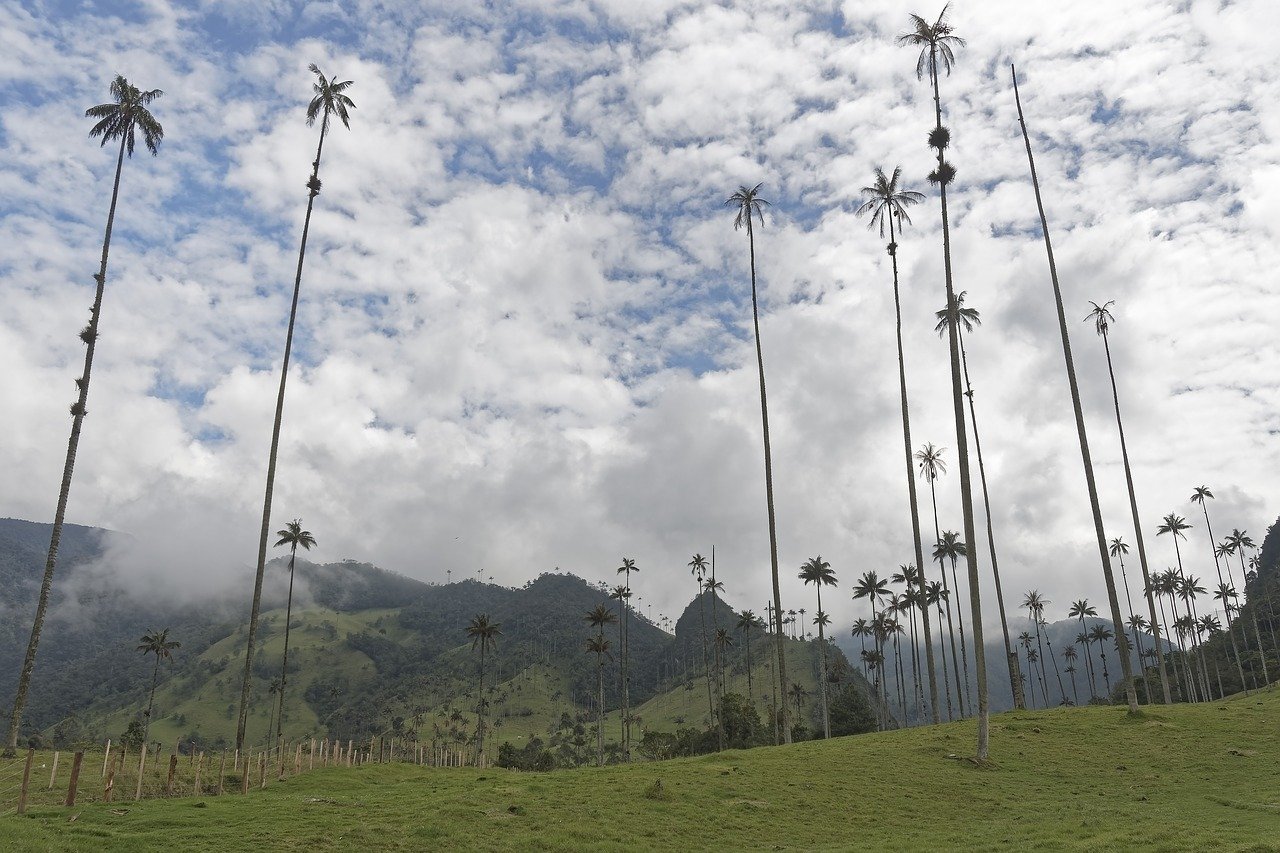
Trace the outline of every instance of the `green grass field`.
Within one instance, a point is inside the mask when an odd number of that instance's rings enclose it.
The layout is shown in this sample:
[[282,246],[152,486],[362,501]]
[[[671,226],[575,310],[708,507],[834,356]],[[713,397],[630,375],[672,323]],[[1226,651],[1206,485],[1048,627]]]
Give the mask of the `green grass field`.
[[249,795],[32,808],[25,817],[0,817],[0,835],[7,850],[317,850],[739,849],[1280,850],[1280,692],[1205,705],[1158,708],[1132,719],[1122,709],[1098,707],[1001,714],[992,719],[992,762],[980,768],[968,760],[975,728],[969,722],[657,763],[529,774],[495,769],[429,769],[400,764],[314,771]]

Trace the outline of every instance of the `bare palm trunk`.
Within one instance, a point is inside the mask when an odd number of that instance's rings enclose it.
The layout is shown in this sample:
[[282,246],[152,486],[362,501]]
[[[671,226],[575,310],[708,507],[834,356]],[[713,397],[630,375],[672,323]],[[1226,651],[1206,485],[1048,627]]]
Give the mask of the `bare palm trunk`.
[[749,625],[745,630],[745,646],[747,669],[748,691],[749,703],[754,711],[754,697],[752,683],[751,643],[751,631]]
[[1036,174],[1029,136],[1018,95],[1015,72],[1013,78],[1020,123],[1028,156],[1029,166],[1044,238],[1055,299],[1065,360],[1090,504],[1113,624],[1121,627],[1117,637],[1123,678],[1130,713],[1138,713],[1137,696],[1133,678],[1128,639],[1123,630],[1123,621],[1110,561],[1077,383],[1061,294],[1047,221]]
[[[898,269],[896,259],[896,237],[894,231],[894,218],[890,214],[890,251],[893,273],[896,332],[905,460],[912,529],[912,538],[916,564],[920,571],[922,588],[925,580],[925,564],[922,550],[917,490],[912,465],[912,446],[902,333],[902,323]],[[921,610],[925,648],[926,667],[928,672],[931,715],[933,724],[940,723],[936,670],[927,603]]]
[[701,629],[702,651],[709,712],[712,722],[715,722],[716,714],[712,692],[711,669],[708,653],[705,626],[705,617],[704,592],[700,579],[698,597]]
[[1070,668],[1069,676],[1070,675],[1073,691],[1073,700],[1076,706],[1078,706],[1078,693],[1075,675],[1075,668],[1074,666]]
[[[1085,660],[1084,660],[1089,681],[1090,695],[1091,700],[1096,697],[1095,674],[1092,661],[1091,646],[1087,641],[1085,647]],[[1081,634],[1087,638],[1088,631],[1083,614],[1079,617],[1081,628]]]
[[[773,596],[775,609],[781,614],[780,589],[776,529],[772,475],[772,462],[768,420],[767,398],[758,313],[758,301],[754,247],[754,234],[751,218],[749,214],[746,221],[749,241],[753,318],[759,377],[765,466],[765,471]],[[779,623],[776,639],[776,649],[780,684],[787,684],[785,652],[785,638]],[[788,723],[788,713],[785,701],[782,706],[782,718],[781,725],[784,744],[792,743],[791,727]]]
[[[1151,587],[1151,581],[1132,473],[1118,399],[1118,391],[1111,359],[1108,337],[1104,331],[1103,337],[1109,372],[1113,393],[1113,398],[1132,519],[1144,585],[1144,591],[1151,619],[1154,646],[1157,656],[1159,674],[1165,704],[1171,704],[1172,700],[1156,612],[1156,607]],[[1151,701],[1148,689],[1148,701]]]
[[484,752],[484,734],[485,726],[484,713],[485,709],[484,688],[484,670],[485,644],[482,638],[480,645],[480,656],[478,680],[477,731],[476,737],[477,745],[476,758],[477,766],[481,766]]
[[309,226],[315,199],[321,190],[318,175],[327,122],[323,122],[317,152],[308,186],[309,193],[300,247],[274,419],[265,490],[263,517],[261,528],[254,588],[248,631],[245,664],[243,670],[241,694],[236,740],[237,749],[243,749],[248,716],[251,685],[251,667],[260,611],[270,524],[270,518],[288,371],[292,347]]
[[[972,710],[972,701],[968,661],[963,614],[963,608],[957,602],[957,620],[959,625],[960,645],[963,668],[963,680],[966,706]],[[952,575],[953,585],[959,598],[960,588],[956,571],[956,560],[952,557]]]
[[18,681],[4,754],[8,758],[16,753],[18,738],[41,634],[48,606],[73,473],[79,440],[85,415],[92,364],[95,351],[108,262],[110,244],[118,198],[122,168],[128,134],[124,134],[121,139],[102,251],[99,271],[94,277],[96,284],[95,297],[87,327],[80,333],[86,347],[84,373],[75,381],[79,391],[76,403],[71,408],[73,420],[47,558],[31,633]]
[[[942,581],[945,602],[947,632],[949,638],[952,663],[951,670],[954,675],[956,690],[956,702],[960,708],[960,716],[964,717],[963,695],[961,690],[959,668],[950,600],[950,590],[943,556],[938,556],[939,570]],[[941,536],[936,505],[936,487],[934,479],[931,475],[930,480],[936,546],[941,544]],[[947,699],[948,721],[952,721],[953,713],[949,682],[946,692]],[[942,649],[944,670],[944,678],[946,674],[945,645]]]
[[[1207,532],[1209,537],[1210,547],[1214,555],[1215,567],[1220,586],[1224,583],[1221,564],[1214,542],[1211,525],[1207,511],[1207,505],[1202,498],[1201,504],[1205,519]],[[1234,634],[1230,632],[1231,619],[1230,614],[1230,607],[1225,607],[1225,614],[1228,625],[1228,632],[1231,636],[1231,642],[1236,664],[1241,681],[1242,688],[1247,694],[1248,690],[1244,674],[1243,665],[1238,648],[1235,641]]]
[[1009,633],[996,552],[989,494],[974,402],[974,393],[971,386],[967,364],[967,354],[963,338],[963,330],[958,328],[957,333],[960,349],[963,374],[977,459],[983,498],[988,542],[1006,657],[1006,661],[1009,671],[1014,709],[1023,709],[1025,705],[1020,686],[1017,659]]
[[[830,729],[829,706],[827,692],[827,665],[826,648],[824,627],[820,618],[818,623],[819,633],[820,661],[819,683],[820,689],[820,698],[822,705],[822,720],[825,740],[831,737]],[[821,595],[821,580],[816,583],[817,595],[817,607],[819,616],[822,616]]]
[[598,685],[597,698],[598,706],[597,710],[598,714],[597,738],[598,740],[598,766],[604,766],[604,750],[603,727],[604,708],[603,689],[603,657],[598,655],[597,677]]
[[[911,645],[910,656],[912,672],[912,677],[914,712],[913,716],[916,723],[920,724],[922,717],[923,693],[922,693],[920,660],[917,638],[916,621],[916,607],[913,602],[909,614],[910,641]],[[910,595],[910,586],[907,591]]]
[[277,727],[276,736],[278,744],[282,739],[282,730],[283,712],[285,701],[285,689],[287,681],[287,673],[291,620],[291,611],[296,555],[296,543],[291,549],[290,568],[289,566],[290,577],[286,613],[286,622],[279,697],[279,710],[277,714]]
[[[1119,560],[1126,596],[1126,601],[1130,615],[1130,628],[1133,632],[1134,644],[1137,649],[1138,655],[1139,667],[1148,704],[1153,704],[1145,665],[1142,658],[1142,648],[1138,628],[1132,622],[1134,615],[1130,590],[1127,580],[1127,575],[1122,552],[1116,554]],[[1124,630],[1123,625],[1120,630]]]
[[158,669],[160,661],[160,656],[157,652],[155,663],[153,669],[153,678],[150,690],[148,707],[145,715],[143,743],[147,743],[149,735],[149,727],[152,717],[154,705],[154,695],[157,687],[158,677]]

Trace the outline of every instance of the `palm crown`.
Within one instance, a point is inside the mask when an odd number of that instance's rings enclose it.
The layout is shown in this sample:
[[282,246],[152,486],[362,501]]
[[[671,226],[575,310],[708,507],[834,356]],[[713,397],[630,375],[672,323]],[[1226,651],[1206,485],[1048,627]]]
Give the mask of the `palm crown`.
[[1214,495],[1207,486],[1201,485],[1195,488],[1193,493],[1190,498],[1191,502],[1203,504],[1206,499],[1214,499]]
[[861,192],[866,200],[855,210],[855,215],[860,216],[870,213],[871,217],[867,228],[878,228],[880,237],[884,237],[886,220],[890,217],[896,218],[899,223],[912,224],[905,208],[924,200],[924,194],[915,191],[898,189],[898,182],[901,172],[901,167],[895,167],[891,177],[887,177],[881,168],[876,168],[876,182],[871,186],[862,188]]
[[158,146],[163,138],[163,128],[147,110],[147,106],[164,93],[160,89],[142,91],[128,82],[123,76],[118,75],[109,87],[115,102],[98,105],[86,110],[86,117],[101,119],[90,131],[90,137],[101,137],[101,145],[105,146],[107,142],[123,138],[126,151],[131,158],[135,147],[135,130],[141,130],[145,147],[155,156],[158,152]]
[[820,556],[809,559],[801,568],[799,577],[806,585],[810,584],[836,586],[837,578],[829,563],[822,560]]
[[[967,291],[962,291],[954,298],[957,304],[960,323],[965,332],[972,332],[975,327],[981,325],[980,311],[971,307],[965,309],[964,304]],[[949,315],[953,313],[944,308],[935,312],[937,323],[934,328],[940,337],[946,335],[949,323]]]
[[476,614],[466,629],[466,635],[473,640],[472,649],[479,647],[484,652],[496,645],[497,637],[501,635],[500,623],[492,622],[487,614]]
[[300,519],[295,519],[286,524],[284,529],[277,531],[278,541],[274,544],[278,547],[288,545],[294,550],[300,547],[308,551],[316,542],[314,536],[308,531],[302,529]]
[[769,202],[759,197],[758,192],[762,184],[758,184],[754,187],[749,188],[743,185],[726,200],[725,204],[733,206],[737,208],[734,225],[735,231],[744,226],[750,230],[752,215],[757,216],[762,227],[764,223],[762,206],[768,206]]
[[1191,525],[1187,524],[1184,518],[1172,513],[1162,519],[1163,523],[1158,526],[1156,535],[1172,534],[1176,538],[1186,538],[1182,531],[1191,528]]
[[942,458],[946,448],[936,447],[931,443],[927,443],[923,448],[915,453],[920,476],[931,481],[936,480],[939,475],[946,472],[946,465]]
[[145,654],[155,654],[158,660],[167,660],[172,659],[172,650],[179,648],[182,643],[168,639],[169,628],[158,631],[153,630],[140,638],[139,645],[135,648],[139,652]]
[[1114,299],[1102,305],[1092,301],[1089,304],[1093,306],[1089,314],[1084,318],[1086,322],[1093,320],[1097,334],[1104,336],[1107,334],[1110,324],[1114,322],[1114,317],[1108,309],[1114,304]]
[[321,117],[322,133],[327,132],[331,115],[336,115],[349,130],[349,109],[356,109],[355,105],[344,92],[352,85],[352,81],[339,81],[327,78],[313,62],[308,69],[319,78],[313,85],[315,95],[307,108],[307,125],[312,127],[317,117]]
[[939,62],[948,76],[955,60],[953,49],[965,46],[965,39],[954,34],[953,27],[945,20],[950,4],[946,4],[935,22],[931,24],[919,15],[910,14],[913,30],[900,34],[897,38],[897,43],[902,46],[920,46],[921,50],[916,69],[918,79],[922,79],[926,72],[936,78]]

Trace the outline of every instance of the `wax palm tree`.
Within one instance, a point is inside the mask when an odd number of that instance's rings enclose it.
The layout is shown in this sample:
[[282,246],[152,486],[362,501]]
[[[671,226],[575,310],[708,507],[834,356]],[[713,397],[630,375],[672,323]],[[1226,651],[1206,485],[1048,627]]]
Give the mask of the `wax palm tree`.
[[864,618],[859,618],[854,621],[852,629],[852,635],[860,640],[860,652],[866,652],[865,639],[871,635],[871,630],[870,623]]
[[1199,622],[1199,616],[1195,601],[1197,596],[1206,593],[1205,588],[1199,584],[1198,578],[1189,575],[1178,579],[1176,587],[1178,596],[1182,599],[1187,612],[1191,619],[1193,646],[1199,661],[1202,684],[1206,698],[1211,698],[1207,664],[1200,640],[1199,632],[1193,627]]
[[[1039,660],[1039,655],[1032,647],[1034,638],[1028,631],[1023,631],[1017,638],[1022,645],[1027,656],[1029,665],[1033,662]],[[1030,674],[1033,679],[1037,679],[1041,687],[1041,694],[1044,707],[1050,707],[1047,695],[1047,689],[1043,673],[1043,667],[1041,665],[1039,675],[1032,666]],[[1034,701],[1034,684],[1033,680],[1031,694]]]
[[1105,648],[1106,641],[1116,638],[1114,632],[1103,623],[1096,623],[1089,632],[1090,639],[1098,644],[1102,662],[1102,670],[1107,692],[1107,701],[1110,702],[1111,688]]
[[[1093,518],[1097,545],[1113,624],[1123,626],[1123,618],[1112,571],[1078,386],[1050,236],[1041,196],[1028,134],[1020,102],[1015,74],[1014,79],[1015,98],[1027,152],[1031,176],[1043,233],[1058,319],[1066,370],[1068,378],[1086,484]],[[1117,644],[1129,713],[1138,713],[1137,694],[1132,672],[1131,656],[1127,636],[1122,629],[1117,636]]]
[[[1233,649],[1238,661],[1242,658],[1234,635],[1234,624],[1240,620],[1238,612],[1234,623],[1232,617],[1232,609],[1236,608],[1235,601],[1238,597],[1237,591],[1231,585],[1221,582],[1212,597],[1222,602],[1227,622],[1227,632],[1230,637]],[[1222,548],[1224,555],[1228,557],[1234,552],[1228,543],[1224,542]],[[1250,671],[1254,678],[1256,688],[1256,673],[1253,669],[1252,662],[1250,662]],[[1242,686],[1247,696],[1249,691],[1247,683],[1243,682],[1242,675]],[[1247,634],[1242,630],[1247,649]]]
[[633,559],[624,557],[621,566],[617,568],[616,574],[625,574],[626,580],[625,586],[626,592],[625,599],[621,602],[622,614],[621,628],[622,632],[621,650],[622,672],[622,704],[624,725],[623,730],[623,749],[625,758],[629,763],[631,749],[629,695],[630,668],[629,647],[629,632],[627,599],[631,597],[630,574],[640,572]]
[[[823,561],[820,555],[811,558],[800,568],[799,577],[806,585],[814,584],[816,589],[818,614],[822,614],[821,589],[824,585],[833,587],[837,585],[837,578],[829,563]],[[820,672],[824,674],[820,679],[820,699],[822,707],[822,715],[824,738],[830,739],[829,705],[827,696],[825,672],[827,668],[826,655],[826,644],[824,630],[824,622],[815,620],[819,630],[820,658]]]
[[[763,228],[763,206],[770,204],[758,194],[761,184],[752,187],[742,186],[725,202],[736,210],[734,225],[735,231],[745,226],[749,243],[749,251],[754,335],[756,347],[760,392],[770,553],[774,606],[781,612],[780,584],[772,473],[772,465],[766,387],[759,322],[759,314],[754,245],[753,216]],[[784,636],[779,625],[776,637],[776,651],[779,679],[786,684],[786,668]],[[791,743],[791,728],[787,723],[787,709],[783,702],[782,713],[782,726],[784,743]]]
[[885,637],[879,621],[878,601],[888,595],[887,581],[879,577],[878,573],[872,570],[864,573],[858,580],[853,589],[853,596],[855,600],[866,598],[870,601],[872,609],[871,629],[875,644],[875,653],[880,656],[879,660],[883,663],[883,641]]
[[[945,589],[940,581],[926,582],[925,591],[925,597],[927,605],[936,607],[940,626],[944,622],[943,606],[949,599],[949,590]],[[946,701],[948,722],[952,720],[953,714],[945,649],[944,647],[940,656],[943,666],[942,680],[944,687],[944,696]]]
[[[1211,524],[1207,509],[1209,500],[1213,500],[1214,496],[1211,490],[1205,485],[1200,485],[1195,488],[1190,498],[1191,502],[1199,504],[1202,509],[1206,524],[1206,529],[1214,559],[1219,585],[1224,582],[1220,558],[1226,557],[1215,545]],[[1232,634],[1232,647],[1235,654],[1237,669],[1243,687],[1244,683],[1243,665]]]
[[711,675],[707,638],[703,589],[703,579],[709,569],[709,565],[705,557],[699,553],[695,553],[688,565],[698,585],[698,593],[697,598],[699,606],[700,628],[702,650],[709,714],[714,718],[716,711],[712,694]]
[[485,711],[486,701],[484,697],[484,670],[486,653],[496,647],[497,637],[501,635],[500,623],[491,621],[488,614],[475,615],[465,630],[468,638],[472,640],[472,651],[479,650],[478,682],[478,694],[476,744],[477,764],[483,760],[484,751]]
[[86,347],[83,372],[75,381],[78,391],[77,399],[70,407],[72,423],[46,562],[30,636],[19,677],[4,755],[14,755],[52,586],[80,436],[87,411],[87,402],[91,373],[98,335],[110,248],[124,159],[127,154],[132,157],[139,132],[146,149],[155,156],[163,136],[163,128],[147,108],[164,93],[159,90],[141,91],[119,75],[111,82],[110,91],[113,101],[92,107],[86,111],[86,117],[100,119],[89,132],[91,138],[101,137],[101,146],[119,139],[116,169],[98,271],[93,277],[97,285],[88,323],[78,334]]
[[[967,546],[955,531],[944,531],[934,551],[934,555],[943,570],[945,588],[945,569],[942,564],[947,558],[951,561],[953,587],[959,597],[960,593],[958,579],[956,575],[956,563],[959,557],[967,554]],[[960,647],[963,664],[964,682],[964,690],[961,694],[959,679],[961,670],[954,659],[954,636],[953,639],[953,663],[957,680],[957,699],[960,703],[962,717],[972,706],[969,685],[969,677],[968,660],[963,617],[963,609],[957,605],[956,614],[959,625]],[[950,623],[950,612],[947,619]]]
[[353,82],[326,78],[314,63],[308,67],[318,80],[313,84],[314,96],[307,108],[306,118],[308,126],[314,126],[318,117],[321,127],[317,150],[307,187],[309,192],[300,246],[274,418],[266,481],[263,515],[243,674],[236,745],[242,749],[247,724],[251,679],[251,666],[257,630],[266,558],[272,501],[286,388],[309,226],[315,199],[322,187],[318,176],[324,142],[332,117],[336,116],[349,129],[349,111],[356,106],[345,93]]
[[1068,645],[1061,653],[1064,659],[1067,663],[1065,670],[1069,675],[1071,680],[1073,691],[1073,703],[1078,706],[1078,692],[1075,677],[1076,668],[1075,664],[1078,654],[1076,650],[1073,646]]
[[172,651],[182,646],[179,641],[169,639],[169,627],[159,631],[152,630],[140,638],[136,651],[145,654],[155,654],[155,660],[147,710],[144,715],[143,743],[147,742],[154,704],[154,695],[157,687],[159,666],[162,660],[172,660]]
[[739,614],[735,629],[743,632],[745,638],[744,643],[746,659],[749,700],[754,708],[754,696],[752,682],[751,643],[753,629],[758,627],[759,619],[752,610],[746,609]]
[[892,583],[904,583],[906,587],[901,598],[901,612],[907,616],[910,635],[913,684],[913,697],[916,721],[919,722],[922,708],[924,704],[916,626],[915,613],[919,604],[918,586],[920,578],[919,572],[912,564],[900,565],[898,572],[891,576]]
[[1132,614],[1128,622],[1128,626],[1133,635],[1135,647],[1136,647],[1143,678],[1144,689],[1147,693],[1147,700],[1148,704],[1152,703],[1149,683],[1146,676],[1146,665],[1141,662],[1148,653],[1143,649],[1142,634],[1150,630],[1150,625],[1141,614]]
[[[1152,578],[1152,593],[1158,597],[1160,602],[1160,612],[1166,631],[1166,636],[1170,637],[1171,655],[1175,648],[1179,651],[1179,655],[1173,656],[1175,672],[1184,701],[1196,701],[1193,683],[1187,672],[1187,660],[1181,637],[1172,632],[1172,622],[1165,610],[1165,598],[1169,598],[1175,621],[1178,617],[1176,606],[1176,595],[1178,575],[1174,569],[1154,574]],[[1177,670],[1180,662],[1182,671]]]
[[277,531],[278,540],[275,544],[276,548],[285,545],[290,545],[289,584],[286,612],[284,643],[280,684],[277,699],[279,707],[276,717],[277,724],[276,735],[278,742],[282,737],[282,722],[285,697],[291,622],[291,607],[295,573],[296,551],[300,547],[308,551],[317,543],[310,532],[302,529],[300,518],[287,523],[284,529]]
[[974,394],[967,365],[967,353],[964,336],[982,323],[980,313],[973,307],[965,307],[966,291],[961,291],[956,298],[957,312],[950,312],[945,308],[936,312],[937,322],[935,330],[941,336],[947,335],[950,317],[954,314],[958,315],[959,325],[957,332],[963,376],[973,434],[982,491],[988,542],[1006,657],[1015,709],[1023,708],[1023,699],[1020,693],[1021,680],[1017,670],[1017,656],[1013,648],[1010,638],[995,545],[991,506],[974,400]]
[[597,762],[599,766],[603,766],[604,762],[603,722],[604,710],[603,670],[605,657],[612,659],[610,652],[610,642],[602,633],[587,639],[585,649],[587,653],[595,654],[597,658]]
[[[1022,607],[1028,609],[1030,617],[1035,624],[1037,645],[1041,661],[1046,659],[1043,650],[1043,636],[1041,628],[1044,623],[1043,615],[1045,607],[1051,603],[1037,590],[1031,590],[1025,594]],[[1048,659],[1053,663],[1058,684],[1060,696],[1065,703],[1065,691],[1058,670],[1056,659],[1053,654],[1052,647],[1050,642]],[[1047,682],[1047,673],[1043,675]]]
[[[856,215],[870,214],[869,228],[879,228],[880,237],[884,238],[886,222],[889,229],[889,242],[887,248],[892,264],[901,411],[912,536],[916,565],[923,567],[924,563],[920,530],[918,500],[915,481],[912,475],[912,447],[902,332],[902,317],[898,270],[896,256],[898,246],[895,226],[900,227],[911,223],[907,208],[924,200],[923,194],[912,190],[898,189],[901,168],[896,166],[891,177],[887,179],[882,169],[876,168],[875,184],[861,189],[865,202],[856,210]],[[923,627],[933,723],[939,723],[938,695],[932,636],[927,606],[922,611]]]
[[[1110,556],[1118,559],[1120,565],[1128,609],[1130,614],[1128,623],[1131,627],[1136,615],[1133,608],[1130,589],[1127,580],[1127,573],[1125,568],[1124,557],[1129,551],[1128,546],[1121,538],[1117,537],[1110,540],[1109,551]],[[1135,629],[1133,637],[1134,645],[1137,649],[1141,675],[1148,704],[1152,703],[1150,688],[1147,678],[1146,667],[1141,665],[1142,655],[1142,647],[1140,639]]]
[[[946,305],[956,304],[952,272],[950,227],[947,204],[947,188],[956,174],[953,166],[945,160],[944,153],[949,143],[949,131],[943,126],[939,88],[939,67],[949,74],[954,60],[953,48],[964,46],[964,40],[955,34],[951,25],[946,20],[947,9],[945,5],[936,22],[930,23],[918,15],[911,15],[911,29],[898,37],[898,44],[920,48],[916,71],[919,79],[928,71],[935,101],[935,125],[928,138],[937,155],[937,168],[928,177],[939,186],[943,244]],[[978,716],[976,758],[985,762],[988,753],[989,713],[979,580],[967,433],[962,396],[958,333],[953,324],[949,336],[952,399],[961,495],[964,541],[970,544],[966,555],[978,698]]]
[[[1085,598],[1072,603],[1068,612],[1069,618],[1079,618],[1082,633],[1077,638],[1077,642],[1081,642],[1080,637],[1087,637],[1088,629],[1085,622],[1085,617],[1097,617],[1097,611]],[[1086,652],[1085,656],[1086,668],[1089,679],[1091,699],[1096,697],[1096,691],[1093,668],[1090,654],[1086,645],[1085,648]]]
[[[1161,642],[1154,598],[1145,591],[1150,589],[1151,579],[1145,547],[1145,542],[1137,504],[1136,495],[1118,397],[1118,390],[1109,347],[1109,327],[1115,320],[1109,309],[1113,301],[1100,305],[1091,301],[1093,308],[1084,322],[1093,322],[1096,332],[1103,340],[1113,397],[1131,514],[1144,586],[1151,622],[1164,703],[1169,705],[1172,700]],[[1112,540],[1111,556],[1116,556],[1114,548],[1119,539]],[[1126,577],[1126,596],[1129,597]],[[1130,600],[1129,610],[1134,611]],[[1152,701],[1148,690],[1148,702]],[[1121,564],[1123,573],[1123,558]]]
[[[1193,528],[1183,518],[1175,513],[1171,513],[1163,518],[1161,523],[1157,528],[1157,535],[1169,535],[1173,542],[1178,565],[1177,572],[1170,580],[1166,593],[1174,604],[1176,613],[1176,595],[1178,582],[1185,578],[1178,539],[1187,539],[1183,531]],[[1184,668],[1189,666],[1184,649]],[[1190,668],[1188,671],[1194,679],[1194,674]]]
[[[1248,587],[1251,582],[1256,582],[1260,558],[1256,555],[1250,559],[1254,574],[1254,581],[1250,580],[1249,573],[1245,570],[1244,549],[1254,547],[1253,541],[1242,533],[1242,538],[1238,541],[1236,550],[1239,555],[1246,596],[1248,596]],[[1256,637],[1263,672],[1264,686],[1270,684],[1265,651],[1263,645],[1257,617],[1259,607],[1257,602],[1251,600],[1250,614]],[[1273,648],[1280,649],[1280,644],[1276,644],[1274,612],[1272,617],[1272,630]],[[1260,584],[1257,590],[1262,591]]]
[[[915,453],[919,475],[929,482],[935,534],[935,544],[932,558],[938,561],[942,587],[948,594],[942,597],[946,604],[946,623],[957,690],[957,702],[962,702],[959,679],[959,662],[957,656],[953,621],[949,598],[950,585],[947,580],[943,555],[939,550],[942,545],[942,535],[939,527],[936,497],[936,480],[947,471],[944,458],[945,448],[937,447],[930,442]],[[948,698],[948,720],[952,719],[952,708]],[[946,646],[943,645],[942,652],[945,664]],[[945,690],[948,697],[950,693],[949,684]],[[962,716],[965,710],[961,707]]]

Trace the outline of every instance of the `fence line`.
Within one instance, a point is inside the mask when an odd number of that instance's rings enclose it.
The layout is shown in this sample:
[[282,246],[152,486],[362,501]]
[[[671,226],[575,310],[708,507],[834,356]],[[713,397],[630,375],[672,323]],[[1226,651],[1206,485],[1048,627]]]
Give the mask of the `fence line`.
[[[456,743],[409,741],[373,736],[367,743],[326,737],[277,742],[274,746],[211,752],[190,747],[183,763],[177,743],[166,753],[160,744],[154,752],[146,743],[135,750],[107,739],[100,750],[28,750],[8,763],[0,759],[0,816],[25,813],[28,807],[73,806],[77,803],[131,801],[162,797],[221,796],[237,791],[242,795],[315,770],[392,763],[441,768],[486,767],[489,762],[469,748]],[[92,785],[85,777],[84,761],[101,772]],[[42,774],[49,770],[47,786]]]

